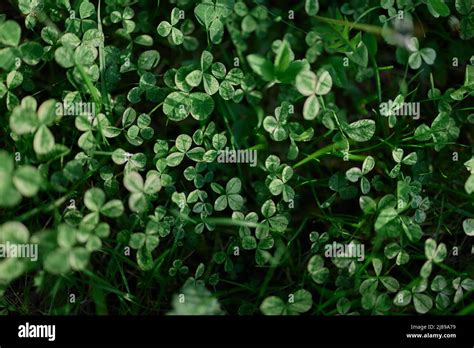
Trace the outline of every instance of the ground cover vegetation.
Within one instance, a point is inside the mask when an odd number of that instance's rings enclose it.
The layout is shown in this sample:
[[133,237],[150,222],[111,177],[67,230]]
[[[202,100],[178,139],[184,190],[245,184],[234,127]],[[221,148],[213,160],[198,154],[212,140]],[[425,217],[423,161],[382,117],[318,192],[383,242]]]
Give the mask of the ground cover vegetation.
[[473,154],[474,92],[474,6],[472,0],[243,1],[239,0],[1,0],[0,11],[0,252],[0,314],[77,314],[342,315],[473,314],[474,160]]

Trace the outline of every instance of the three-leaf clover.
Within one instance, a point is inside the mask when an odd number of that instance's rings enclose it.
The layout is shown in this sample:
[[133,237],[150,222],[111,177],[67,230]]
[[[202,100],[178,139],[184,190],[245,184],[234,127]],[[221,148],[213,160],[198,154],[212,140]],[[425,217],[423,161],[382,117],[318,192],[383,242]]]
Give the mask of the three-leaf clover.
[[264,7],[258,5],[250,10],[248,8],[244,1],[239,1],[235,3],[234,10],[236,14],[240,17],[242,17],[241,28],[243,34],[247,35],[253,32],[257,31],[257,36],[260,31],[266,30],[266,22],[265,22],[268,17],[268,10]]
[[[20,45],[21,35],[21,27],[15,20],[5,20],[0,23],[0,44],[1,44],[7,47],[0,49],[0,68],[9,71],[18,69],[22,66],[22,61],[29,65],[37,65],[43,57],[44,53],[43,48],[40,43],[33,41],[26,41]],[[27,18],[31,18],[31,16],[27,16]]]
[[378,214],[374,226],[376,231],[386,236],[393,237],[399,236],[402,231],[403,231],[410,241],[414,242],[419,240],[422,235],[421,227],[409,217],[401,214],[404,209],[397,209],[397,202],[401,202],[400,197],[398,200],[392,195],[387,195],[381,199],[377,207]]
[[144,95],[148,101],[156,102],[160,99],[162,90],[156,86],[157,81],[155,75],[152,73],[147,71],[142,74],[139,81],[139,85],[130,89],[127,95],[127,99],[132,103],[135,104],[139,103],[142,99],[142,95]]
[[110,21],[115,24],[121,22],[123,27],[123,32],[124,30],[126,34],[130,34],[135,30],[136,26],[135,22],[132,20],[135,14],[134,10],[130,7],[128,7],[128,6],[124,8],[122,12],[121,12],[117,10],[111,12],[110,15]]
[[0,81],[0,98],[3,98],[6,94],[6,105],[8,110],[10,111],[20,103],[14,92],[15,89],[21,86],[24,80],[23,74],[16,70],[14,70],[7,74],[6,81],[6,86]]
[[269,133],[272,139],[276,141],[282,141],[288,138],[289,130],[287,125],[287,121],[291,113],[293,113],[293,105],[286,101],[283,101],[280,107],[275,108],[275,116],[266,116],[263,122],[263,126],[265,130]]
[[110,227],[106,222],[99,223],[100,214],[111,218],[116,218],[122,215],[124,211],[123,203],[118,199],[114,199],[106,202],[106,196],[103,190],[99,188],[91,188],[84,195],[84,204],[91,212],[85,216],[80,223],[80,227],[78,232],[77,237],[80,242],[87,242],[86,248],[91,251],[99,249],[102,245],[101,238],[107,237],[110,233]]
[[350,168],[346,172],[346,178],[352,182],[357,182],[360,178],[360,187],[363,194],[367,194],[370,190],[371,186],[369,180],[364,176],[367,174],[373,169],[375,165],[375,159],[371,156],[367,156],[364,160],[362,165],[362,169],[355,167]]
[[300,72],[295,78],[295,85],[298,90],[303,96],[307,97],[303,107],[303,115],[306,120],[313,120],[318,114],[320,110],[320,103],[317,96],[325,95],[329,93],[332,87],[332,80],[331,76],[327,70],[321,70],[316,74],[309,70]]
[[408,263],[408,262],[410,258],[409,253],[402,249],[402,248],[399,244],[395,243],[389,243],[384,249],[384,255],[389,259],[393,259],[394,257],[396,261],[395,261],[398,266],[402,265]]
[[430,208],[431,204],[430,199],[427,197],[422,198],[420,195],[414,195],[413,199],[411,203],[412,208],[416,209],[413,218],[415,222],[419,224],[423,223],[426,219],[426,211]]
[[286,229],[289,223],[287,217],[281,214],[277,213],[277,207],[273,201],[274,200],[269,199],[262,204],[261,208],[261,212],[264,217],[264,220],[260,222],[259,226],[257,226],[256,233],[257,238],[261,239],[265,237],[269,234],[270,228],[274,231],[279,233],[283,233]]
[[[99,53],[97,48],[99,45],[100,40],[98,38],[100,35],[97,31],[93,40],[86,40],[87,36],[85,34],[82,41],[75,33],[65,33],[59,40],[61,46],[57,47],[54,54],[54,58],[59,65],[64,68],[71,68],[79,64],[84,70],[94,65]],[[92,74],[92,76],[98,76]]]
[[[250,212],[246,215],[245,216],[242,212],[236,211],[235,210],[232,214],[232,219],[244,223],[240,225],[239,230],[239,235],[242,239],[246,237],[251,235],[251,228],[255,226],[252,225],[257,225],[258,219],[258,215],[254,212]],[[252,241],[251,244],[255,244]]]
[[231,179],[227,182],[225,191],[223,187],[216,183],[212,183],[211,186],[212,190],[221,195],[215,200],[214,207],[215,211],[220,211],[224,210],[229,206],[233,210],[240,210],[243,205],[243,197],[239,194],[242,186],[241,181],[239,178],[236,177]]
[[166,161],[167,165],[171,167],[175,167],[179,165],[183,160],[185,155],[189,158],[194,161],[198,161],[202,160],[205,150],[201,147],[196,147],[191,150],[190,149],[192,145],[193,141],[190,136],[185,134],[181,134],[176,138],[175,147],[177,151],[171,153],[166,157]]
[[171,15],[170,22],[166,21],[163,21],[158,25],[157,30],[158,34],[163,37],[167,37],[172,44],[177,45],[181,45],[184,40],[184,36],[182,32],[176,26],[182,17],[181,13],[184,13],[180,9],[176,7],[172,9]]
[[[209,95],[214,95],[218,90],[221,97],[225,100],[229,100],[233,98],[235,93],[235,88],[232,86],[240,84],[243,78],[243,72],[238,68],[233,68],[227,73],[225,65],[219,62],[213,62],[214,58],[210,51],[204,50],[201,55],[200,64],[199,69],[191,70],[185,77],[185,82],[192,88],[199,86],[202,82],[205,92]],[[178,80],[182,70],[178,70],[177,78]],[[219,85],[219,80],[223,80]]]
[[[219,89],[219,83],[214,75],[220,76],[220,72],[225,68],[221,67],[222,63],[216,62],[213,63],[213,55],[208,51],[204,50],[201,55],[200,64],[200,70],[194,70],[186,76],[186,81],[190,86],[195,87],[203,83],[204,89],[208,95],[212,95],[216,93]],[[212,65],[211,73],[206,72],[211,68]]]
[[446,279],[443,275],[437,274],[434,278],[430,285],[431,290],[437,292],[435,300],[436,307],[440,310],[444,310],[448,307],[451,302],[450,296],[453,294],[454,290],[450,287],[449,287]]
[[318,284],[322,284],[326,282],[329,276],[329,269],[325,267],[324,266],[324,259],[319,255],[314,255],[309,261],[307,265],[307,269],[313,281]]
[[79,271],[85,269],[89,262],[90,254],[91,250],[77,245],[77,239],[78,231],[67,224],[59,224],[57,231],[57,240],[58,248],[49,253],[44,260],[44,268],[49,272],[55,274],[63,274],[69,272],[70,270]]
[[118,199],[114,199],[106,202],[106,197],[104,192],[99,188],[93,188],[85,192],[84,198],[84,203],[89,210],[97,217],[101,214],[107,217],[116,218],[122,215],[124,210],[122,202]]
[[139,268],[144,271],[148,271],[152,269],[153,265],[153,260],[152,251],[159,245],[159,239],[158,232],[161,236],[165,236],[169,231],[169,225],[164,221],[160,223],[152,216],[150,220],[148,221],[144,232],[138,232],[131,234],[128,244],[134,249],[137,249],[136,257]]
[[133,233],[130,237],[129,245],[134,249],[138,249],[145,248],[150,252],[154,250],[159,244],[159,223],[153,220],[149,220],[146,225],[144,232],[139,232]]
[[408,49],[412,52],[409,57],[408,62],[411,68],[415,70],[419,68],[423,61],[429,65],[433,65],[436,58],[436,51],[431,48],[427,48],[419,49],[419,43],[417,37],[412,37],[408,45]]
[[169,274],[170,276],[174,276],[178,274],[179,273],[183,274],[187,274],[189,270],[189,268],[182,263],[184,262],[180,259],[173,260],[172,267],[169,268]]
[[98,143],[94,134],[94,132],[97,132],[97,136],[101,137],[106,142],[106,138],[113,138],[118,136],[121,131],[117,128],[110,125],[110,121],[108,119],[103,113],[99,113],[97,116],[93,115],[80,115],[75,118],[75,125],[77,129],[84,133],[80,136],[77,142],[79,147],[86,151],[91,150],[97,147]]
[[453,301],[455,303],[459,303],[462,299],[464,296],[464,291],[470,292],[470,291],[474,290],[474,280],[470,278],[466,278],[462,280],[461,281],[461,277],[456,277],[452,282],[453,287],[455,290],[455,295]]
[[437,244],[435,240],[430,238],[425,241],[425,255],[427,260],[422,267],[420,271],[420,275],[424,278],[428,278],[432,271],[432,267],[433,263],[438,264],[443,262],[447,255],[447,249],[444,243]]
[[37,168],[30,165],[22,165],[15,169],[14,159],[6,152],[0,149],[0,207],[11,207],[21,202],[22,196],[29,197],[35,196],[41,187],[43,180]]
[[214,108],[214,101],[208,94],[200,92],[194,92],[192,93],[180,91],[176,91],[169,94],[163,102],[163,112],[170,120],[177,121],[181,121],[187,118],[190,113],[195,120],[205,120],[212,112]]
[[243,249],[247,250],[251,250],[255,249],[255,260],[258,265],[262,266],[269,260],[270,256],[269,252],[266,250],[272,249],[274,245],[274,240],[270,235],[266,235],[257,234],[256,238],[250,235],[242,237],[242,245]]
[[209,35],[211,42],[218,45],[222,40],[224,32],[224,22],[226,18],[232,14],[234,6],[234,0],[204,0],[194,8],[194,13],[199,23],[204,26]]
[[131,194],[128,201],[129,207],[132,211],[139,213],[143,213],[147,210],[150,198],[153,195],[160,191],[162,186],[159,173],[155,170],[151,170],[147,172],[145,182],[141,175],[137,172],[132,172],[125,174],[123,182],[125,187]]
[[42,12],[44,8],[44,4],[43,0],[18,0],[18,7],[22,14],[26,16],[25,19],[25,25],[27,29],[33,29],[37,23],[37,19],[38,15]]
[[140,171],[145,167],[146,163],[146,158],[145,154],[141,153],[137,153],[133,154],[126,151],[118,147],[112,154],[112,160],[115,164],[120,165],[126,164],[125,165],[124,173],[129,173],[135,171]]
[[138,146],[142,144],[144,140],[149,140],[153,137],[154,133],[154,129],[150,125],[151,121],[151,117],[147,114],[143,114],[139,115],[136,124],[134,124],[136,117],[136,111],[132,108],[127,108],[124,112],[122,116],[122,124],[124,128],[128,128],[126,133],[124,132],[126,138],[129,143],[133,145]]
[[408,305],[413,299],[414,306],[417,313],[424,314],[428,312],[432,308],[433,304],[433,300],[430,296],[423,293],[427,288],[427,279],[423,279],[413,286],[411,290],[402,290],[398,292],[394,298],[393,303],[397,306],[403,307]]
[[432,123],[430,127],[425,124],[420,125],[415,131],[414,135],[416,140],[421,141],[426,141],[432,138],[435,145],[435,150],[439,151],[446,146],[448,142],[452,141],[458,138],[460,132],[460,128],[456,126],[456,123],[452,117],[450,117],[449,113],[444,111],[439,113]]
[[282,194],[284,202],[288,202],[295,197],[295,191],[288,183],[292,177],[294,172],[291,166],[283,165],[281,173],[277,174],[273,179],[268,185],[269,190],[273,196],[277,196]]
[[207,167],[207,163],[203,162],[198,162],[195,167],[191,166],[185,169],[183,173],[184,177],[189,181],[193,181],[194,185],[197,189],[201,189],[205,184],[213,181],[214,175],[212,171],[209,171],[209,168]]
[[280,297],[274,296],[270,296],[264,299],[260,307],[261,312],[265,315],[298,315],[305,312],[309,311],[313,305],[312,296],[310,292],[304,289],[299,289],[295,293],[288,296],[288,301],[284,302]]
[[33,148],[38,155],[43,155],[48,153],[54,148],[55,142],[54,136],[48,127],[55,122],[61,115],[56,115],[56,101],[52,99],[41,104],[37,112],[37,101],[32,97],[28,96],[28,97],[23,98],[20,105],[15,107],[10,118],[10,127],[16,134],[20,135],[34,133]]
[[[30,243],[30,233],[26,226],[20,222],[10,221],[0,225],[0,245],[6,245],[7,243],[16,244],[23,244]],[[23,258],[11,257],[3,258],[0,262],[0,284],[7,284],[19,277],[27,270],[28,266],[27,260]]]
[[329,233],[325,232],[321,234],[315,231],[314,231],[310,233],[309,238],[312,243],[311,248],[312,253],[316,253],[320,248],[323,245],[329,240]]
[[397,148],[392,151],[392,156],[395,162],[397,163],[394,168],[393,167],[389,174],[390,177],[395,178],[399,176],[401,169],[401,165],[403,164],[411,166],[417,163],[417,156],[416,152],[412,152],[405,156],[404,155],[404,150],[400,148]]
[[264,233],[260,230],[256,231],[256,237],[253,236],[250,231],[250,227],[246,224],[252,225],[256,225],[258,220],[258,216],[256,213],[252,212],[246,215],[245,219],[243,214],[239,212],[233,212],[233,218],[241,221],[247,223],[239,228],[239,233],[241,240],[242,248],[246,250],[256,250],[255,255],[255,260],[258,265],[264,265],[269,259],[269,254],[267,250],[273,248],[274,244],[274,238],[267,233]]
[[394,277],[381,275],[382,271],[383,265],[381,260],[377,258],[372,258],[372,265],[376,276],[372,276],[362,282],[359,288],[359,292],[364,296],[369,296],[373,297],[375,295],[379,282],[390,292],[395,292],[399,289],[400,285],[398,281]]

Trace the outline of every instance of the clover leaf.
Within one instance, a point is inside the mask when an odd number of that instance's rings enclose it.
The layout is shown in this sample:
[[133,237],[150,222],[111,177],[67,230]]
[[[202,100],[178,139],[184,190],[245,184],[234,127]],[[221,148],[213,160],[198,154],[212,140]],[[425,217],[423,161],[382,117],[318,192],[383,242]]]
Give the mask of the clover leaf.
[[219,44],[222,40],[224,32],[224,25],[223,21],[233,12],[234,0],[204,0],[194,8],[194,13],[198,21],[205,29],[209,36],[212,43]]
[[190,113],[195,120],[205,120],[212,112],[214,108],[214,101],[208,94],[200,92],[187,93],[179,91],[176,91],[169,94],[164,101],[163,106],[163,111],[165,115],[167,115],[170,120],[177,121],[185,120]]
[[179,259],[177,259],[173,261],[173,266],[169,268],[169,272],[168,272],[171,276],[175,276],[180,273],[181,274],[187,274],[189,270],[189,268],[183,264],[183,261]]
[[57,235],[57,240],[58,248],[50,252],[44,260],[44,266],[47,271],[54,274],[63,274],[72,270],[75,271],[80,271],[85,269],[88,265],[91,252],[89,249],[77,245],[77,237],[78,231],[72,227],[66,224],[62,224],[58,226]]
[[432,271],[432,267],[433,263],[438,264],[443,262],[447,255],[447,249],[445,244],[441,242],[438,246],[434,239],[429,238],[425,242],[425,255],[427,260],[422,267],[420,271],[420,275],[424,278],[428,278]]
[[172,310],[168,313],[171,315],[222,315],[224,313],[218,300],[202,283],[196,282],[189,278],[184,284],[180,290],[180,295],[189,300],[183,302],[180,298],[184,298],[177,294],[173,297],[172,304]]
[[193,142],[191,137],[185,134],[181,134],[176,138],[175,147],[177,151],[170,153],[166,158],[167,165],[171,167],[175,167],[179,165],[183,160],[185,155],[189,158],[194,161],[201,161],[203,157],[205,150],[201,147],[196,147],[192,149],[191,148]]
[[273,196],[277,196],[282,194],[284,202],[288,202],[295,197],[295,192],[293,188],[288,184],[289,181],[292,177],[294,172],[291,166],[284,165],[280,174],[271,181],[268,186],[269,190]]
[[270,133],[271,138],[276,141],[282,141],[288,138],[289,132],[287,125],[287,121],[291,112],[293,106],[287,102],[283,102],[280,106],[275,109],[275,116],[266,116],[263,122],[263,126],[266,131]]
[[417,313],[424,314],[428,312],[433,306],[433,301],[431,297],[423,293],[427,287],[427,280],[425,279],[419,282],[419,283],[414,285],[411,290],[402,290],[397,293],[393,301],[394,305],[402,307],[407,306],[413,300],[414,307]]
[[5,207],[11,207],[20,203],[22,196],[27,197],[32,197],[36,195],[41,187],[43,180],[38,170],[34,167],[30,165],[22,165],[15,169],[14,159],[6,152],[0,149],[0,206]]
[[214,183],[211,187],[212,187],[213,191],[221,195],[215,200],[214,207],[215,211],[220,211],[224,210],[229,206],[233,210],[240,210],[243,205],[243,198],[240,194],[242,184],[239,178],[236,177],[231,179],[227,182],[225,190],[219,185]]
[[53,150],[55,143],[54,136],[48,127],[55,122],[60,115],[56,115],[56,101],[53,99],[43,102],[36,112],[37,102],[33,97],[25,97],[19,106],[15,107],[10,118],[10,126],[13,131],[20,135],[34,133],[33,148],[38,155],[43,155]]
[[349,181],[354,182],[361,180],[360,185],[361,190],[364,195],[368,193],[371,187],[369,182],[365,175],[369,173],[373,169],[375,165],[375,161],[372,156],[367,156],[364,160],[362,165],[362,169],[355,167],[351,168],[346,171],[346,177]]
[[[258,220],[258,215],[254,212],[250,212],[246,215],[245,216],[242,212],[234,211],[232,214],[232,220],[242,221],[246,224],[243,224],[239,227],[239,237],[244,238],[251,235],[251,230],[252,224],[257,224]],[[253,241],[251,244],[254,245]],[[248,222],[250,225],[247,224]]]
[[416,152],[412,152],[405,156],[404,155],[404,150],[400,148],[397,148],[392,151],[392,156],[395,162],[397,163],[394,168],[390,171],[389,176],[393,178],[395,178],[399,176],[401,169],[402,164],[406,165],[411,166],[417,163],[417,156]]
[[409,262],[410,257],[407,251],[403,250],[399,244],[395,243],[389,243],[384,249],[384,254],[388,259],[392,259],[394,258],[396,259],[396,263],[399,267],[400,266]]
[[381,274],[383,266],[381,260],[377,258],[372,258],[372,264],[375,274],[373,277],[369,277],[362,282],[359,288],[359,292],[364,296],[372,296],[377,289],[379,282],[390,292],[396,292],[400,286],[398,281],[394,277],[388,276],[382,276]]
[[329,269],[325,267],[324,266],[324,260],[321,256],[317,255],[314,255],[309,261],[307,265],[307,269],[313,281],[318,284],[322,284],[326,282],[329,276]]
[[312,243],[311,247],[311,251],[314,253],[318,252],[321,246],[325,244],[329,240],[329,236],[327,232],[320,234],[314,231],[310,233],[309,238]]
[[264,299],[260,306],[261,312],[265,315],[298,315],[306,312],[310,310],[313,304],[312,297],[311,293],[304,289],[299,289],[294,294],[290,294],[287,302],[284,302],[280,297],[274,296],[270,296]]
[[305,71],[301,71],[296,77],[295,82],[296,87],[301,94],[307,98],[305,101],[303,108],[303,115],[306,120],[313,120],[319,114],[320,108],[320,103],[317,96],[328,94],[332,87],[332,78],[328,71],[324,70],[320,70],[317,74],[309,70]]
[[447,143],[456,139],[459,135],[460,130],[453,118],[450,116],[448,112],[440,112],[433,121],[430,127],[425,124],[420,125],[415,131],[415,139],[420,141],[424,141],[428,140],[432,138],[435,145],[435,150],[439,151],[446,146]]
[[462,280],[461,281],[461,277],[457,277],[452,281],[452,285],[455,291],[455,295],[453,301],[455,303],[459,303],[462,299],[464,295],[464,291],[471,292],[474,288],[474,280],[470,278],[466,278]]
[[149,205],[150,197],[160,191],[162,186],[159,174],[157,171],[151,170],[147,172],[145,182],[139,172],[133,172],[127,173],[124,177],[123,183],[125,187],[131,194],[128,201],[129,207],[133,212],[142,213],[147,211]]
[[283,215],[277,212],[277,208],[273,200],[269,199],[262,204],[261,208],[261,212],[264,217],[264,220],[260,222],[256,229],[256,235],[258,239],[262,239],[269,235],[270,229],[278,233],[283,233],[286,229],[289,222],[287,218]]
[[[433,65],[436,58],[436,51],[431,48],[427,48],[419,49],[419,43],[417,37],[412,37],[409,44],[408,49],[412,52],[409,57],[408,62],[411,68],[415,70],[419,68],[423,61],[429,65]],[[435,1],[441,1],[437,0]]]
[[118,147],[112,154],[112,160],[115,164],[120,165],[125,164],[125,173],[129,173],[131,172],[143,170],[146,164],[146,158],[145,154],[141,153],[137,153],[133,154],[126,151]]
[[163,21],[158,25],[157,30],[158,34],[163,37],[167,37],[172,44],[177,45],[181,45],[184,40],[184,36],[182,32],[176,26],[180,20],[180,9],[176,7],[172,9],[170,22],[166,21]]
[[448,283],[444,276],[438,274],[433,279],[430,287],[432,291],[438,292],[435,299],[436,308],[440,310],[445,310],[451,303],[450,296],[453,294],[454,290],[448,286]]
[[374,120],[366,119],[362,119],[357,121],[356,121],[349,124],[343,123],[342,128],[343,131],[348,137],[357,142],[363,142],[367,141],[371,139],[375,133],[376,127]]
[[[5,245],[8,243],[17,244],[23,244],[30,243],[30,232],[26,226],[23,223],[15,221],[9,221],[0,225],[0,244]],[[0,285],[4,286],[9,284],[27,271],[28,267],[27,260],[17,257],[11,257],[3,258],[0,262]]]

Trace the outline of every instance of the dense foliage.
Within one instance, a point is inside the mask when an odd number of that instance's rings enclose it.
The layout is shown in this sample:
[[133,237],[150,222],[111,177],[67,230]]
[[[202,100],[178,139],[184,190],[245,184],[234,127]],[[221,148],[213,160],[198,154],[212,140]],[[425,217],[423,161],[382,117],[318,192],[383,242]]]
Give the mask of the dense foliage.
[[0,246],[37,246],[37,258],[3,255],[0,259],[0,312],[28,314],[296,314],[336,315],[371,314],[474,314],[473,292],[474,180],[473,133],[474,53],[474,4],[472,0],[358,0],[354,1],[174,0],[1,0],[0,13]]

